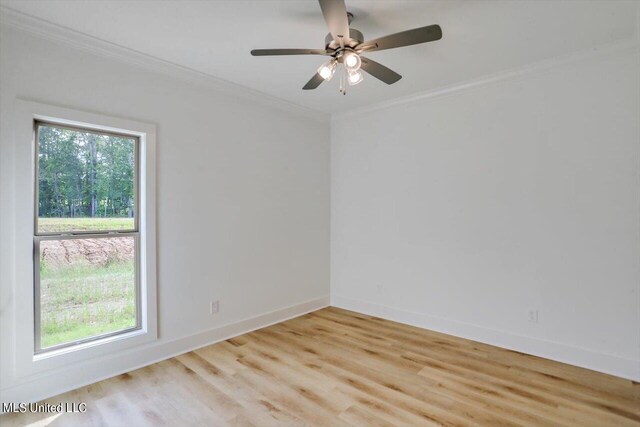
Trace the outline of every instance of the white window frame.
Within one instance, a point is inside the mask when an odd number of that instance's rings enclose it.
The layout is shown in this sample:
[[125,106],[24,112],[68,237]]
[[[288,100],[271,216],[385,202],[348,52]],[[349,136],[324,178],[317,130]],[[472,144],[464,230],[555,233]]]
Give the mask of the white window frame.
[[[72,363],[108,356],[112,357],[133,347],[144,345],[157,340],[156,237],[155,125],[146,123],[29,101],[16,99],[14,136],[14,193],[15,197],[13,223],[15,250],[14,256],[15,278],[13,289],[16,302],[15,319],[15,353],[14,365],[16,376],[21,377],[67,367]],[[47,122],[114,133],[133,135],[139,139],[139,184],[138,192],[139,206],[137,210],[139,231],[139,280],[140,286],[139,303],[140,328],[135,330],[36,354],[34,346],[36,313],[35,308],[34,253],[35,181],[35,121]]]

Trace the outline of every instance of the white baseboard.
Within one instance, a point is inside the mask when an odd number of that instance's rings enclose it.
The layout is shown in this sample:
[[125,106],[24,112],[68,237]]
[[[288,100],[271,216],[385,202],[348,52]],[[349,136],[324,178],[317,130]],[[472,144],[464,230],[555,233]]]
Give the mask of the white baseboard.
[[331,305],[337,307],[398,322],[492,345],[561,362],[609,374],[636,381],[640,381],[640,360],[627,359],[612,355],[600,353],[559,343],[487,328],[421,313],[407,311],[370,302],[332,295],[331,300]]
[[127,372],[191,351],[195,349],[237,336],[329,306],[329,295],[297,304],[260,315],[254,317],[168,342],[158,342],[142,347],[132,349],[127,352],[88,361],[38,377],[10,387],[0,390],[0,401],[4,403],[34,402],[44,399]]

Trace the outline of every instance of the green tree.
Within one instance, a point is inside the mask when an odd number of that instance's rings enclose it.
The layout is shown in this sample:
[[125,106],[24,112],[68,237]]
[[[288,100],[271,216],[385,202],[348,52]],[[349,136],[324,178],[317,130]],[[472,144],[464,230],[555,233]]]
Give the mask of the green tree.
[[135,147],[133,139],[79,131],[47,125],[41,125],[38,132],[39,192],[39,213],[41,217],[133,217],[134,170]]

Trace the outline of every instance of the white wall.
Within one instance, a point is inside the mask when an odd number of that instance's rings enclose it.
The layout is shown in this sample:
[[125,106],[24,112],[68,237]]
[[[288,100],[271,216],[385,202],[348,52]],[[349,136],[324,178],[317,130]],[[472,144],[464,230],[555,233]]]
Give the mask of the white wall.
[[[0,310],[0,377],[2,401],[35,399],[99,379],[240,332],[328,304],[329,287],[329,125],[327,120],[316,120],[291,108],[280,108],[239,93],[214,89],[78,50],[5,26],[1,31],[0,58],[0,286],[2,306]],[[156,344],[55,371],[44,377],[16,378],[12,361],[14,346],[14,287],[33,285],[13,281],[14,248],[12,218],[21,214],[13,209],[14,193],[12,179],[14,170],[30,166],[16,163],[12,156],[12,116],[16,97],[157,124],[157,208],[159,339]],[[220,300],[220,312],[214,316],[209,315],[209,300]]]
[[[637,46],[591,54],[574,61],[558,61],[558,66],[535,68],[517,77],[344,117],[332,121],[331,194],[331,288],[332,304],[640,380],[640,66]],[[539,323],[528,322],[529,309],[539,310]]]

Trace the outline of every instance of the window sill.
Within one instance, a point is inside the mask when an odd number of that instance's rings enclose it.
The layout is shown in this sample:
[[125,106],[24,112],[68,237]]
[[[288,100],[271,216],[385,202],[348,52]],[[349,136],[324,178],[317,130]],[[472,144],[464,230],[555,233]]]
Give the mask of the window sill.
[[30,353],[30,357],[16,357],[16,377],[26,377],[43,373],[48,373],[92,359],[110,358],[134,348],[157,341],[157,333],[143,329],[132,331],[68,347],[37,354]]
[[53,358],[80,351],[86,350],[95,347],[102,346],[122,340],[126,340],[147,334],[144,330],[138,328],[134,330],[113,335],[74,345],[68,346],[63,348],[47,351],[46,349],[42,352],[34,355],[33,361],[36,362],[50,358]]

